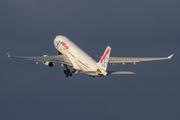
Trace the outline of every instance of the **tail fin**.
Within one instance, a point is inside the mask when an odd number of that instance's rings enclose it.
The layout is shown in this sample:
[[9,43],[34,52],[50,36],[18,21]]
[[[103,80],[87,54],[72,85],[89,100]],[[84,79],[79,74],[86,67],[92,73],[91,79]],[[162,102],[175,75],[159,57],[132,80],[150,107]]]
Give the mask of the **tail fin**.
[[112,49],[108,46],[105,51],[103,55],[98,63],[99,67],[104,70],[106,71],[108,63],[111,50]]

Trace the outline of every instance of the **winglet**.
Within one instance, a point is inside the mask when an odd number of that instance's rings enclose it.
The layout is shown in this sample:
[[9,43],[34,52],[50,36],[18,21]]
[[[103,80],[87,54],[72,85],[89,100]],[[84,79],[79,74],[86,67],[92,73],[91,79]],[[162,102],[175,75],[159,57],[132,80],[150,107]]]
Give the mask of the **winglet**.
[[8,54],[7,52],[7,56],[10,58],[9,52]]
[[168,59],[172,59],[170,58],[174,55],[173,54],[169,56],[168,55]]

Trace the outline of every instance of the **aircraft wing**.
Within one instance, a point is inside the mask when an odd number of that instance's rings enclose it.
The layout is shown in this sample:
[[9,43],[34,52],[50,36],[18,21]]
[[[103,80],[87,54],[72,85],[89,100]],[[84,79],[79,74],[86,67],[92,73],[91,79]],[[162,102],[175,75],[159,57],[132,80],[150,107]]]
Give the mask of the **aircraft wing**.
[[146,58],[140,58],[126,57],[110,57],[108,62],[113,64],[114,63],[124,63],[122,64],[129,63],[134,63],[142,61],[148,61],[163,60],[170,59],[173,55],[174,54],[171,55],[167,57],[160,57]]
[[37,62],[45,61],[48,62],[59,63],[66,64],[72,66],[72,64],[68,57],[65,55],[55,55],[47,56],[49,55],[39,56],[10,56],[7,52],[8,57],[11,58],[23,59],[27,60],[31,60]]

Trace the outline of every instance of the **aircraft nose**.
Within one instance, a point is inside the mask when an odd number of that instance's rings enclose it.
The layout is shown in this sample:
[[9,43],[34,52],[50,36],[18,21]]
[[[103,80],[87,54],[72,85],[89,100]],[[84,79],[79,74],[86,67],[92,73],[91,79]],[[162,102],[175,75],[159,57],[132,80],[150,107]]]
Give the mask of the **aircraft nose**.
[[59,36],[55,36],[57,37],[53,40],[55,41],[59,41],[60,40],[62,42],[66,40],[66,37],[61,35],[57,35]]
[[54,40],[54,45],[57,49],[58,45],[59,40],[57,36]]
[[61,36],[59,35],[55,37],[57,38],[54,39],[54,45],[55,45],[61,40]]

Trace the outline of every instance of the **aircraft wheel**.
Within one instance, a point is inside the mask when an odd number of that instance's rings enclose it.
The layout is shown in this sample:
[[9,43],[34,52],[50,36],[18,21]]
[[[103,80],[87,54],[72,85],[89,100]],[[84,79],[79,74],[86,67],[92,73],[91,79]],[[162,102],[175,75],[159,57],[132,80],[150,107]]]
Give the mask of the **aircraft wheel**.
[[69,75],[72,76],[72,73],[70,71]]
[[68,77],[68,74],[66,74],[66,77]]
[[68,68],[67,72],[70,73],[70,70]]
[[64,70],[64,74],[68,73],[66,72],[68,71]]

